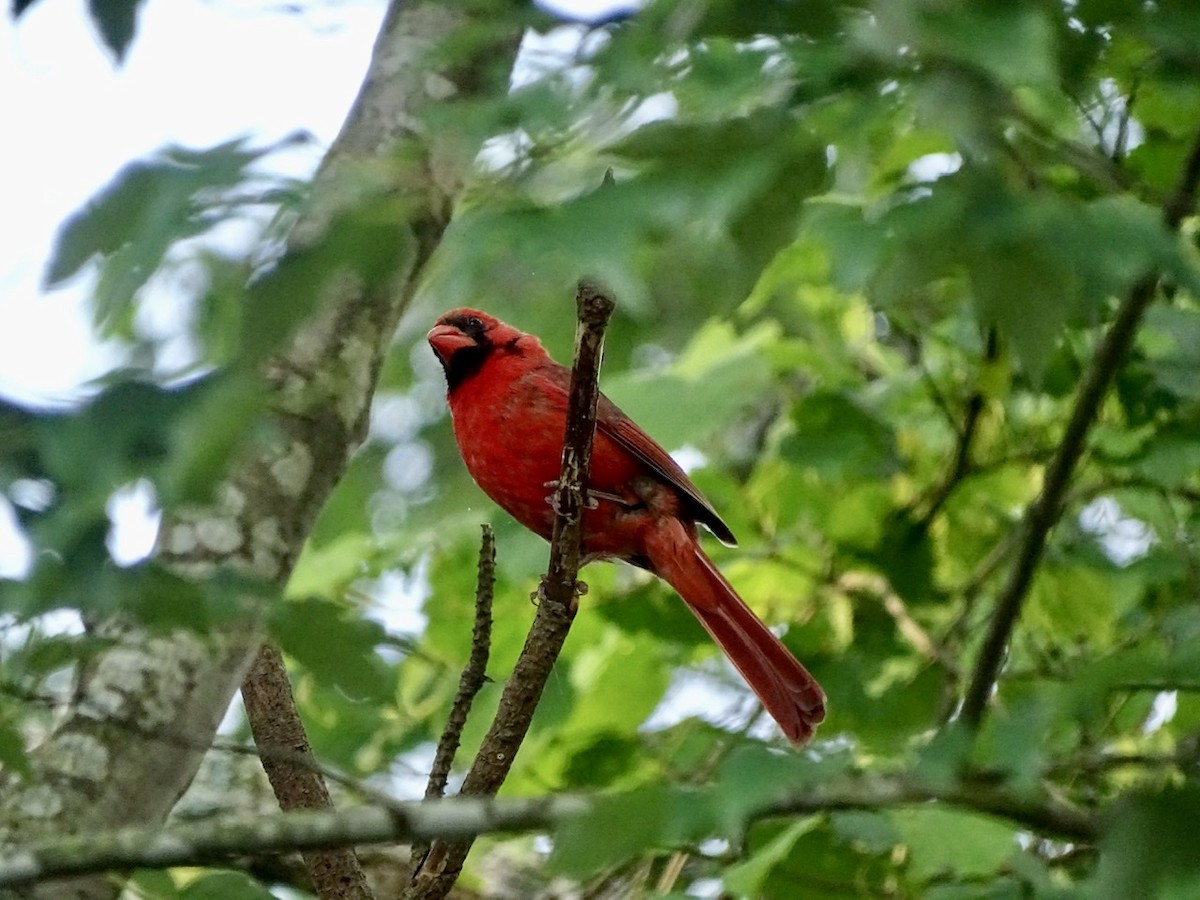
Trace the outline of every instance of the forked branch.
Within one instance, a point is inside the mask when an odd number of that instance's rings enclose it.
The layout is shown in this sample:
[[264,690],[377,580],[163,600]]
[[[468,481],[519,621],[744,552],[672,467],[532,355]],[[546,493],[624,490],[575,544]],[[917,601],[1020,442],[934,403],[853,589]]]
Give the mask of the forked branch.
[[[589,467],[595,426],[599,371],[605,330],[615,305],[606,292],[582,280],[577,292],[578,323],[561,470],[554,501],[556,512],[548,569],[539,590],[537,612],[522,651],[502,695],[496,715],[461,789],[462,796],[494,796],[502,785],[526,735],[550,673],[564,643],[577,606],[578,574],[586,473]],[[456,881],[472,842],[468,839],[456,842],[435,842],[413,876],[407,896],[422,899],[444,897]]]

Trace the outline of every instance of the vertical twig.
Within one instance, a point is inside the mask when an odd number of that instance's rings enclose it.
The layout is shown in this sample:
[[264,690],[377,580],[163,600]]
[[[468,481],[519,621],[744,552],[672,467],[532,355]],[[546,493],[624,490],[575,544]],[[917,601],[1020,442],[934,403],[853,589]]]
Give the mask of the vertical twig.
[[[486,670],[489,659],[495,574],[495,536],[491,525],[483,524],[479,557],[475,604],[475,616],[471,650],[468,662],[461,675],[449,717],[438,744],[424,795],[426,799],[441,798],[444,794],[449,775],[473,701],[486,680]],[[419,866],[430,846],[428,842],[415,842],[412,849],[412,863],[414,870]]]

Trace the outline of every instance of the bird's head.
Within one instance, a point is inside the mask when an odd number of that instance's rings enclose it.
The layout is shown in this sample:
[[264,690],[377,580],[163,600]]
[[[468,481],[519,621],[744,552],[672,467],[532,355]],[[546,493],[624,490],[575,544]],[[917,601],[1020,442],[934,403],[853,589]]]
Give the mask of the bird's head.
[[536,340],[490,315],[476,309],[460,308],[442,314],[428,334],[427,339],[444,370],[449,389],[453,389],[479,371],[488,358],[495,352],[522,353],[527,343]]

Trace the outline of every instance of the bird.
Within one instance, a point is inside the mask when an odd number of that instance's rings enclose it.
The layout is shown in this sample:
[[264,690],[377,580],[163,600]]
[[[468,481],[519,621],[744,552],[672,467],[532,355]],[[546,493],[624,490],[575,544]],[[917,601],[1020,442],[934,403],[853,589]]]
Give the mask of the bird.
[[[825,717],[825,695],[817,681],[739,596],[701,547],[697,525],[704,525],[722,544],[736,545],[734,535],[712,505],[667,452],[601,392],[598,398],[595,434],[583,514],[580,561],[621,560],[655,574],[676,591],[794,745],[806,744]],[[549,541],[556,513],[550,495],[559,478],[571,372],[552,358],[535,335],[527,334],[480,310],[460,307],[440,315],[426,337],[444,372],[454,436],[468,472],[483,491],[518,522]]]

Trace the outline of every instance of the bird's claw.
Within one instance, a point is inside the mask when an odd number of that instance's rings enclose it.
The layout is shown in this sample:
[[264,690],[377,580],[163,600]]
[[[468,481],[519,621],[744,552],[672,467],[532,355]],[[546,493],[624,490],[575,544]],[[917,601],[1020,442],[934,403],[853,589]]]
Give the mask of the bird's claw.
[[[552,507],[556,513],[563,514],[560,502],[560,482],[556,480],[544,483],[544,487],[552,489],[550,494],[546,498],[546,503]],[[585,490],[583,498],[583,508],[589,510],[598,508],[598,497],[606,496],[589,490]]]
[[[580,580],[575,580],[572,595],[567,604],[569,611],[572,616],[578,611],[578,600],[590,591],[587,583]],[[542,576],[538,589],[530,593],[530,601],[537,607],[546,596],[546,576]]]
[[[584,490],[583,508],[590,510],[598,508],[601,500],[609,501],[627,507],[632,505],[627,499],[619,495],[589,488]],[[554,508],[556,512],[560,511],[557,500],[559,484],[557,480],[544,483],[544,487],[553,489],[546,499],[547,504]]]

